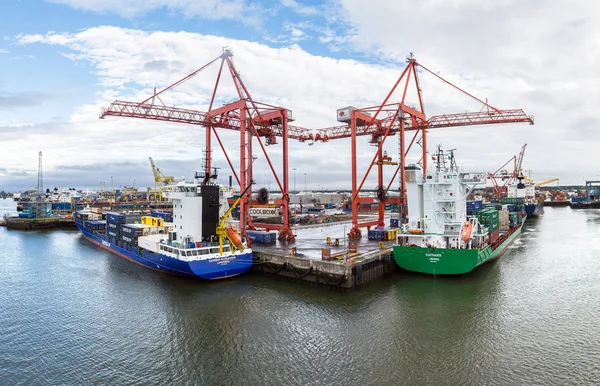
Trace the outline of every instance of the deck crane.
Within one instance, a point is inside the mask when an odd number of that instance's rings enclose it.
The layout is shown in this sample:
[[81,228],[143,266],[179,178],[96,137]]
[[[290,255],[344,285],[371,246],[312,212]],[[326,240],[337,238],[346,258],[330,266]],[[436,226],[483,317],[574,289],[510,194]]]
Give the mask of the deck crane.
[[[522,109],[502,110],[495,108],[486,101],[477,98],[444,79],[418,62],[411,53],[407,59],[407,64],[397,81],[380,105],[364,108],[349,107],[338,110],[338,121],[345,124],[319,130],[314,137],[315,141],[327,142],[334,139],[351,138],[352,184],[352,226],[348,238],[361,238],[361,227],[384,226],[384,203],[398,202],[402,223],[406,222],[408,213],[405,176],[406,156],[415,142],[422,147],[422,155],[419,162],[424,177],[427,169],[427,131],[431,129],[467,126],[526,122],[533,125],[533,118],[526,115]],[[438,115],[427,118],[425,114],[424,105],[419,78],[419,72],[424,72],[442,81],[461,93],[478,102],[481,106],[481,111]],[[383,168],[384,164],[382,147],[388,136],[399,134],[398,144],[399,152],[398,166],[387,184],[384,180]],[[371,136],[369,142],[377,148],[362,180],[358,180],[357,136]],[[358,216],[360,203],[373,203],[378,201],[378,220],[359,223]],[[377,168],[377,196],[364,197],[359,195],[373,167]],[[396,176],[399,176],[400,194],[399,199],[390,199],[387,194]],[[418,102],[417,106],[410,106],[406,98],[412,77]],[[402,97],[395,102],[390,99],[403,80]],[[404,134],[409,131],[416,132],[408,142]]]
[[166,176],[161,172],[159,168],[156,167],[153,161],[152,157],[149,157],[149,161],[153,172],[154,180],[154,196],[156,201],[162,201],[162,190],[164,186],[175,183],[174,177],[170,176]]
[[252,181],[244,190],[236,200],[227,211],[220,219],[216,229],[216,234],[219,238],[219,252],[221,256],[223,253],[223,242],[224,238],[227,238],[231,244],[232,252],[233,254],[238,249],[241,253],[244,249],[244,246],[242,242],[241,238],[234,226],[226,227],[225,225],[227,219],[248,191],[254,182]]

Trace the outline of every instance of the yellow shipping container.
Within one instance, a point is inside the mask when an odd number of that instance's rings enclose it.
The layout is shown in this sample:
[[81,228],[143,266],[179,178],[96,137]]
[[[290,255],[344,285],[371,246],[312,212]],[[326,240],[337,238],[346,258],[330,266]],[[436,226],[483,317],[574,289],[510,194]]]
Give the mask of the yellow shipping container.
[[156,217],[146,216],[142,216],[141,220],[142,224],[146,225],[155,226],[164,226],[164,219]]
[[389,230],[385,231],[384,236],[384,240],[395,240],[397,232],[397,230],[395,229],[391,230]]

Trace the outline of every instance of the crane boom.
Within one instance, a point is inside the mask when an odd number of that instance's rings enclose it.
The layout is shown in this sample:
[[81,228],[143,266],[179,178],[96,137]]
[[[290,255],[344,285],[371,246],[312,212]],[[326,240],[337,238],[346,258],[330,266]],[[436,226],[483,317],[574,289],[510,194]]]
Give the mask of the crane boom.
[[560,181],[559,180],[559,178],[554,178],[549,180],[548,180],[537,183],[536,186],[538,187],[551,183]]
[[516,162],[515,164],[515,168],[514,175],[515,173],[515,178],[521,173],[522,167],[522,163],[527,143],[525,143],[522,147]]
[[[100,119],[110,116],[137,118],[178,123],[183,123],[197,125],[207,127],[213,127],[240,131],[241,120],[238,114],[234,114],[230,111],[225,111],[224,113],[216,115],[210,114],[197,110],[172,107],[148,103],[139,103],[115,100],[108,108],[101,109]],[[267,121],[266,124],[261,124],[255,135],[283,137],[283,124],[273,121]],[[312,139],[312,135],[311,130],[296,126],[288,125],[288,138],[294,139],[302,141]],[[248,118],[247,121],[255,121],[258,126],[262,122],[259,120]]]
[[[427,121],[423,121],[420,117],[412,116],[410,112],[406,112],[412,119],[404,119],[404,131],[466,126],[483,125],[505,123],[526,123],[533,124],[534,122],[532,117],[525,114],[522,109],[516,109],[514,110],[498,110],[463,113],[438,115],[430,117]],[[318,133],[315,137],[315,141],[325,141],[333,139],[346,138],[350,138],[352,134],[350,125],[339,125],[323,129],[319,129]],[[369,125],[357,126],[356,136],[375,135],[380,134],[385,131],[386,118],[381,120],[376,120]],[[391,135],[401,131],[399,120],[393,123],[389,133]],[[408,109],[402,108],[403,111]]]

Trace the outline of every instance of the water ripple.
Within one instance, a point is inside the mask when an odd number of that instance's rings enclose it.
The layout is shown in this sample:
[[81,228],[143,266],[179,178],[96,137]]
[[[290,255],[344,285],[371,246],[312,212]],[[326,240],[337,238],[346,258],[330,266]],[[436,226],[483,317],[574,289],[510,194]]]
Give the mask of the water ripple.
[[212,283],[176,278],[148,271],[89,244],[75,232],[15,232],[0,228],[0,275],[4,287],[0,294],[0,380],[2,384],[125,384],[140,385],[187,384],[250,385],[391,385],[572,384],[577,385],[596,384],[600,376],[600,325],[597,321],[600,310],[600,270],[597,257],[600,250],[600,211],[581,212],[547,209],[543,219],[527,221],[523,235],[499,261],[486,265],[471,274],[456,278],[439,278],[401,273],[353,293],[337,293],[253,275]]

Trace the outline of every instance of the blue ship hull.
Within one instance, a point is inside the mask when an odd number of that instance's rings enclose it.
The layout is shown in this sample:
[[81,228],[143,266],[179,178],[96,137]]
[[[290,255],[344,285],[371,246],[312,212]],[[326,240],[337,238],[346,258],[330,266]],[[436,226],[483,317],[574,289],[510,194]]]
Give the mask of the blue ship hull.
[[112,242],[104,235],[92,233],[83,227],[83,223],[76,223],[83,236],[92,243],[113,253],[122,258],[151,269],[162,272],[177,275],[192,277],[198,277],[209,280],[226,278],[238,275],[247,271],[252,266],[252,252],[238,255],[225,255],[221,257],[199,261],[187,262],[158,253],[150,252],[146,250],[128,246],[124,243]]
[[543,215],[544,213],[543,206],[536,204],[527,204],[523,206],[528,217],[529,216],[534,216]]

